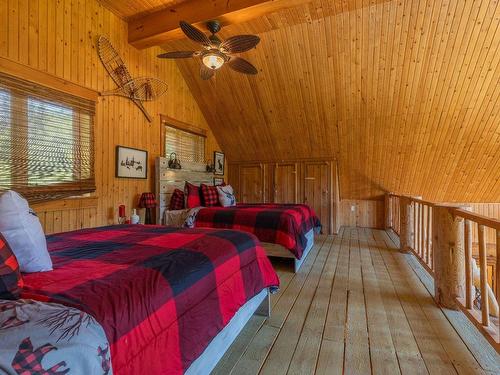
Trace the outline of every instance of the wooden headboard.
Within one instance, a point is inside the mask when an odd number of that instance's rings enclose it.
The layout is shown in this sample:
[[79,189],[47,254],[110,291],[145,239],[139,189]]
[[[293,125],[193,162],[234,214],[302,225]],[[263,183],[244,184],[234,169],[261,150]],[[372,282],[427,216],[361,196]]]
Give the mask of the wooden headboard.
[[182,162],[182,169],[172,169],[168,168],[168,158],[158,157],[155,162],[155,194],[158,200],[158,203],[156,211],[156,224],[163,224],[163,213],[168,207],[174,189],[184,190],[185,180],[198,186],[202,183],[209,185],[213,185],[213,178],[214,176],[212,172],[206,172],[206,166],[204,163]]

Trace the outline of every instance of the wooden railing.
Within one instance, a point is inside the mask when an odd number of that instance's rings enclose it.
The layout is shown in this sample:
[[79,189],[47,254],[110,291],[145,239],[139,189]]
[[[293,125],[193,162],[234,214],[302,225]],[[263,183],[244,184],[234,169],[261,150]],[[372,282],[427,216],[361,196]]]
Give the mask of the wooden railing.
[[414,247],[413,251],[417,257],[428,271],[432,274],[434,273],[434,254],[432,244],[432,214],[433,204],[422,200],[412,198],[411,200],[414,206],[413,212],[414,214]]
[[388,223],[389,227],[393,229],[395,233],[399,235],[400,231],[400,200],[399,196],[393,195],[389,195],[388,197],[389,201],[390,217],[390,219]]
[[[453,215],[464,220],[465,289],[465,296],[457,296],[457,301],[459,306],[480,330],[486,331],[489,341],[498,346],[500,343],[500,312],[498,308],[498,301],[500,301],[500,288],[498,288],[500,281],[500,272],[498,272],[500,265],[500,220],[493,219],[483,216],[461,209],[450,209]],[[488,283],[488,259],[486,237],[486,231],[488,227],[496,231],[496,267],[493,268],[494,271],[491,277],[493,284]],[[475,293],[477,286],[475,282],[474,269],[475,260],[473,260],[473,234],[474,226],[477,226],[479,262],[479,281],[480,301],[478,302]],[[491,306],[498,311],[490,311]]]
[[[401,251],[413,253],[420,262],[435,279],[435,300],[444,307],[453,308],[460,308],[485,336],[496,350],[500,353],[500,312],[497,305],[500,300],[500,220],[487,217],[471,212],[463,205],[439,204],[412,197],[389,194],[385,202],[391,206],[386,208],[386,227],[390,227],[400,238]],[[491,236],[488,244],[486,235],[487,231],[494,231],[497,236]]]

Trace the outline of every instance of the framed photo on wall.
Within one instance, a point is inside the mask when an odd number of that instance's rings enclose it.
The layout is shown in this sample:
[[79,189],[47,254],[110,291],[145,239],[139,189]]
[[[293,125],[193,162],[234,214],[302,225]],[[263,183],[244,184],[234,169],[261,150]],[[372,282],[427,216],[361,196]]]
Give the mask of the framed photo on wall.
[[223,184],[224,184],[224,178],[214,177],[213,180],[214,186],[219,186]]
[[148,157],[148,151],[121,146],[116,146],[116,177],[121,178],[126,178],[147,179]]
[[214,151],[214,165],[215,169],[214,174],[217,175],[224,175],[225,160],[225,156],[224,153],[218,151]]

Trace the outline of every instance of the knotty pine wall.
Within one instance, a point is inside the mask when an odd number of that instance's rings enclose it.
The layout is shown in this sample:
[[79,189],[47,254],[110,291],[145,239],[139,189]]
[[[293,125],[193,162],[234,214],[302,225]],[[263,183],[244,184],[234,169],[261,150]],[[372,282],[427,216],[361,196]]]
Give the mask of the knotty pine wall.
[[[5,58],[94,90],[101,91],[116,88],[103,68],[96,51],[96,38],[101,34],[107,35],[124,60],[133,77],[152,76],[165,80],[169,86],[167,93],[157,101],[146,103],[145,106],[155,120],[149,124],[138,108],[126,99],[117,97],[99,98],[95,122],[95,167],[97,190],[91,198],[69,200],[47,203],[35,207],[47,233],[115,223],[117,214],[116,209],[119,204],[126,204],[128,212],[136,205],[140,193],[154,190],[154,158],[160,154],[160,127],[159,114],[164,114],[181,121],[210,130],[175,63],[157,59],[156,55],[162,51],[158,48],[139,51],[127,44],[127,24],[94,0],[1,0],[0,5],[0,58]],[[115,148],[116,144],[149,150],[149,167],[147,180],[115,178]],[[212,133],[208,131],[207,156],[220,149]]]
[[339,218],[340,225],[344,226],[363,227],[383,229],[384,227],[384,199],[364,200],[358,200],[344,199],[340,201]]

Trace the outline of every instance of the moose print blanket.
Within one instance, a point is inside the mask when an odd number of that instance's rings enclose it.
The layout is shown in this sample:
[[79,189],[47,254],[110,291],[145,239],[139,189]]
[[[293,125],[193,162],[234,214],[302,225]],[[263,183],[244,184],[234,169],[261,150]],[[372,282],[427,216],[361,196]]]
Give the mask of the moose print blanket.
[[52,375],[79,374],[83,375],[92,374],[111,375],[112,371],[108,342],[101,326],[89,315],[77,309],[53,303],[48,303],[29,300],[20,300],[16,301],[0,300],[0,374],[27,375],[35,374]]

